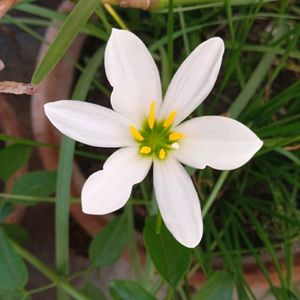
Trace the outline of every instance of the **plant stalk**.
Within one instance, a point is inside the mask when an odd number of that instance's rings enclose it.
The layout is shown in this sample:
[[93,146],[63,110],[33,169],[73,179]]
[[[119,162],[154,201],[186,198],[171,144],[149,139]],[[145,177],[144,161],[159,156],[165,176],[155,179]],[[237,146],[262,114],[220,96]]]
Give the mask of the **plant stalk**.
[[24,259],[38,270],[49,279],[57,286],[59,287],[75,299],[80,300],[89,300],[89,298],[87,297],[70,284],[65,278],[61,276],[56,273],[50,268],[36,257],[24,248],[13,241],[11,239],[10,241],[15,251]]
[[[73,163],[73,159],[75,147],[75,141],[69,138],[64,136],[62,142],[60,153],[57,182],[55,213],[55,223],[56,245],[56,267],[58,272],[62,275],[68,275],[69,271],[69,212],[71,180]],[[86,67],[83,71],[76,85],[71,99],[83,100],[82,101],[86,99],[87,95],[95,73],[100,65],[103,61],[104,49],[101,47],[90,60]],[[68,299],[68,295],[63,290],[59,289],[58,292],[58,299],[63,300]]]

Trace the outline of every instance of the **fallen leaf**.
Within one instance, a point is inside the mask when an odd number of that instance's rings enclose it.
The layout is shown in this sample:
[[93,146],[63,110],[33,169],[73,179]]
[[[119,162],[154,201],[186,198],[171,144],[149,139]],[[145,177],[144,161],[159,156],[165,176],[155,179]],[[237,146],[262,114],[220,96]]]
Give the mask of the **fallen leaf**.
[[18,0],[2,0],[0,4],[0,20],[6,13]]
[[33,95],[36,89],[35,88],[35,87],[30,84],[21,83],[12,81],[2,81],[4,82],[0,82],[0,93],[7,93],[18,94],[18,95],[22,94]]

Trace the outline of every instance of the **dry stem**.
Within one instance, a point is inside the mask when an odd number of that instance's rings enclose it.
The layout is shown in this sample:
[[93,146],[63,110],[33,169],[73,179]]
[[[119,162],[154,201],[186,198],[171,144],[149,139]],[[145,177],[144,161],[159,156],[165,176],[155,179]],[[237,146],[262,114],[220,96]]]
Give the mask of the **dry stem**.
[[118,5],[122,7],[130,8],[134,8],[146,10],[150,10],[156,8],[157,8],[158,2],[158,0],[102,0],[104,4]]

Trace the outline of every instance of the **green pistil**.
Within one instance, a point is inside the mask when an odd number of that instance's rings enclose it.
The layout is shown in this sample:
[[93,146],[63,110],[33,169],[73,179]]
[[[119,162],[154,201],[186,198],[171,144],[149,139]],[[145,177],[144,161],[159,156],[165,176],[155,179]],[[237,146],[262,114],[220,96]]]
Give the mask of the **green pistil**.
[[140,153],[141,155],[146,156],[151,156],[153,155],[158,158],[162,159],[159,154],[162,148],[163,149],[164,149],[167,157],[168,150],[172,150],[172,144],[175,142],[169,140],[169,136],[172,131],[170,129],[171,126],[167,128],[163,127],[163,122],[154,122],[154,125],[152,129],[148,126],[148,121],[146,120],[143,125],[141,130],[138,132],[140,132],[144,139],[143,141],[138,141],[139,145],[140,145],[140,149],[145,146],[150,147],[151,147],[151,152],[149,153]]

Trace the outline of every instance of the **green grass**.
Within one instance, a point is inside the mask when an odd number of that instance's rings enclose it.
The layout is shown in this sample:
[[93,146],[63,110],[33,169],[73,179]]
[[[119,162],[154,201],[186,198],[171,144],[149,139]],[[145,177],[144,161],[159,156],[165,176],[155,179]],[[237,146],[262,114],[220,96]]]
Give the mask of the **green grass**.
[[[219,78],[214,89],[205,102],[194,114],[226,114],[248,125],[264,142],[264,146],[250,162],[238,170],[221,172],[208,169],[196,171],[192,175],[202,203],[205,230],[201,246],[193,251],[193,258],[187,277],[191,276],[195,271],[202,270],[209,278],[214,272],[214,258],[222,258],[224,270],[234,274],[239,299],[257,299],[252,289],[245,280],[242,266],[243,256],[252,255],[276,299],[289,300],[291,291],[296,294],[293,283],[294,245],[299,238],[300,226],[300,167],[300,80],[300,51],[299,47],[300,23],[300,11],[295,1],[192,1],[187,5],[182,6],[175,0],[168,3],[162,0],[160,10],[148,12],[114,7],[115,11],[97,5],[94,20],[84,23],[86,16],[76,28],[76,32],[84,32],[92,38],[94,47],[100,49],[108,38],[110,27],[127,26],[147,44],[158,64],[165,90],[172,74],[184,59],[199,43],[212,36],[220,36],[225,40],[226,50]],[[67,160],[67,168],[61,163],[58,175],[59,198],[64,200],[56,207],[57,223],[57,254],[62,259],[57,266],[68,265],[68,230],[69,180],[73,151],[72,147],[66,147],[69,142],[62,143],[61,161]],[[64,14],[42,7],[36,1],[25,1],[17,5],[15,9],[31,14],[20,17],[6,16],[3,21],[18,27],[39,40],[44,40],[36,31],[36,27],[46,27],[55,22],[57,27],[64,22],[64,32],[68,30],[68,17]],[[84,68],[78,62],[77,69],[81,79],[76,86],[73,96],[84,91],[84,99],[89,90],[91,95],[96,95],[104,101],[108,101],[110,88],[103,79],[103,68],[93,69],[92,73],[85,73],[88,67]],[[126,212],[130,218],[129,235],[136,274],[141,274],[139,261],[136,254],[133,213],[136,205],[143,204],[148,209],[152,191],[152,181],[148,180],[136,188]],[[48,56],[35,73],[35,82],[41,81],[65,51],[68,43],[60,43],[61,35],[50,49]],[[153,276],[157,273],[148,256],[144,279],[140,282],[149,292],[156,294],[166,283],[161,279],[153,283]],[[78,147],[74,152],[87,162],[97,164],[105,159],[105,154],[94,153]],[[58,284],[56,274],[51,270],[49,280],[77,299],[84,299],[65,279]],[[169,294],[170,299],[193,299],[184,279],[179,286]],[[262,252],[269,257],[280,280],[280,290],[276,289],[262,258]],[[38,147],[58,147],[1,134],[0,140]],[[35,202],[39,200],[32,196],[0,194],[0,198],[12,202]],[[40,264],[19,246],[15,246],[18,253],[39,268]],[[54,202],[54,197],[45,197],[39,202]],[[279,261],[277,254],[280,250],[283,254],[283,261]],[[92,54],[88,51],[82,55],[85,59]],[[67,267],[62,272],[68,277]],[[69,34],[72,39],[75,34],[72,30]],[[56,47],[60,50],[51,52]],[[285,273],[280,265],[285,266]]]

